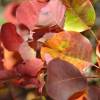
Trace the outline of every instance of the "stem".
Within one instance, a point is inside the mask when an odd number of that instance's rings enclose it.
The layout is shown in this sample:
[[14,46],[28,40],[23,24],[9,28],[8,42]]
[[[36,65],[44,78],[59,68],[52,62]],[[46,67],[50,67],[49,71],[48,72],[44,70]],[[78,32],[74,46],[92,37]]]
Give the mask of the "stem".
[[100,78],[100,76],[84,76],[87,78]]
[[98,43],[99,42],[93,30],[89,29],[89,30],[92,34],[97,42]]

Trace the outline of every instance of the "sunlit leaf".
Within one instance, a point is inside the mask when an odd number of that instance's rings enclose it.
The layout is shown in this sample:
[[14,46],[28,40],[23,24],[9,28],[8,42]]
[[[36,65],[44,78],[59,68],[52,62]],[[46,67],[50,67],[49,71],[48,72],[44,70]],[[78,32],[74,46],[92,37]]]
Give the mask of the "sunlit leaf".
[[24,60],[32,60],[36,57],[36,53],[34,49],[29,46],[27,42],[23,42],[19,47],[18,51],[23,59]]
[[68,31],[74,31],[81,32],[91,28],[91,25],[93,25],[95,21],[95,12],[93,7],[90,1],[88,0],[62,0],[66,6],[67,8],[66,12],[66,16],[65,20],[64,29]]
[[70,56],[76,58],[82,59],[87,61],[91,61],[92,57],[92,47],[88,39],[83,36],[79,33],[75,32],[59,32],[61,33],[54,34],[54,36],[48,40],[47,40],[46,44],[48,47],[63,53],[65,55]]
[[[80,59],[78,58],[73,57],[65,55],[64,54],[49,48],[45,47],[44,46],[41,50],[41,55],[42,59],[47,61],[47,63],[50,61],[54,58],[60,58],[61,59],[69,62],[79,69],[81,71],[86,67],[91,65],[91,63]],[[50,57],[46,57],[46,55],[50,55]]]
[[14,2],[9,4],[8,4],[5,9],[4,14],[4,18],[5,16],[6,21],[10,22],[14,24],[18,24],[18,23],[16,19],[16,11],[19,5],[19,4]]
[[50,0],[47,4],[47,5],[42,8],[39,14],[39,16],[38,25],[47,26],[57,25],[61,27],[63,26],[64,22],[64,17],[66,9],[65,5],[63,5],[63,3],[59,0]]

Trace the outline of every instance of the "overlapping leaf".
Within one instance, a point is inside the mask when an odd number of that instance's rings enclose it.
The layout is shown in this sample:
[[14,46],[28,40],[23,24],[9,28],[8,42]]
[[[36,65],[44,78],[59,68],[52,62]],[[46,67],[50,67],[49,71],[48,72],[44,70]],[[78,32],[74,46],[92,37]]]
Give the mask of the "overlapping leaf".
[[61,32],[56,34],[54,36],[46,42],[46,45],[51,48],[59,51],[66,55],[71,56],[73,57],[82,59],[87,61],[91,61],[92,51],[92,47],[88,39],[87,39],[79,33],[75,32]]
[[22,24],[26,25],[29,29],[33,30],[37,22],[39,14],[41,8],[44,7],[45,3],[38,2],[37,0],[27,0],[29,1],[25,1],[22,3],[21,4],[18,8],[16,12],[16,16],[19,23]]
[[81,32],[91,28],[91,25],[93,25],[95,21],[95,12],[93,7],[90,1],[88,0],[60,0],[63,1],[67,8],[66,13],[65,24],[64,26],[65,30],[70,31],[74,31]]
[[97,59],[99,67],[100,65],[100,41],[99,41],[96,48],[96,54],[98,58]]
[[[88,90],[88,99],[91,100],[100,100],[100,87],[98,86],[90,86]],[[95,91],[95,92],[94,93],[94,91]]]
[[47,91],[48,95],[54,99],[55,100],[67,100],[72,96],[74,95],[74,97],[76,93],[76,96],[78,92],[79,93],[78,96],[75,97],[77,97],[81,95],[85,92],[87,88],[87,84],[86,80],[76,68],[71,64],[65,61],[59,59],[55,59],[53,60],[48,64],[47,69]]
[[[56,58],[58,57],[73,64],[77,67],[82,71],[83,68],[90,65],[91,63],[92,49],[91,45],[87,39],[85,37],[78,33],[74,32],[62,32],[55,34],[53,37],[46,42],[47,47],[42,47],[41,51],[41,55],[44,60],[45,60],[45,57],[47,53],[48,54],[52,57],[51,58]],[[50,58],[46,58],[47,59],[48,59]]]
[[43,63],[41,59],[34,58],[33,60],[29,60],[28,62],[28,59],[25,63],[19,64],[17,67],[16,65],[17,69],[17,70],[20,74],[32,77],[36,76],[37,74],[41,69],[42,67],[43,69]]
[[1,28],[1,30],[0,34],[1,32],[0,37],[1,41],[2,41],[5,48],[11,51],[17,51],[20,45],[23,41],[23,39],[17,34],[16,30],[16,26],[14,24],[8,23],[4,23],[6,24],[3,24]]
[[42,59],[47,61],[47,64],[49,62],[54,58],[60,58],[61,59],[69,62],[75,66],[81,71],[86,67],[91,65],[91,63],[87,61],[82,60],[78,58],[75,58],[70,56],[64,55],[64,54],[49,48],[45,47],[44,46],[41,50],[41,55]]
[[19,5],[18,3],[13,3],[15,2],[8,4],[8,6],[6,6],[4,14],[5,19],[9,22],[13,23],[14,24],[18,24],[16,17],[16,11]]
[[46,6],[42,8],[39,14],[39,16],[38,25],[47,26],[57,25],[61,27],[63,26],[64,22],[64,17],[66,9],[65,5],[63,5],[63,3],[59,0],[50,0]]
[[25,60],[32,60],[36,57],[36,53],[34,49],[29,46],[27,42],[23,42],[20,46],[18,50],[18,51],[23,59],[23,60],[27,61]]

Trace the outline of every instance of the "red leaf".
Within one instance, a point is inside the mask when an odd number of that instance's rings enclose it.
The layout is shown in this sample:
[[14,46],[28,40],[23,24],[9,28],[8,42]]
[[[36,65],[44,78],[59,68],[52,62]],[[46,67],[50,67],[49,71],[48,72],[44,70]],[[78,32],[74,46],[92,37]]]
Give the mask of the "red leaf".
[[50,1],[48,0],[38,0],[36,1],[44,3]]
[[34,40],[38,40],[39,38],[43,37],[43,35],[50,33],[48,32],[55,33],[60,32],[64,30],[62,29],[57,25],[56,25],[54,26],[48,27],[50,26],[43,27],[39,27],[39,29],[34,29],[34,33],[33,36]]
[[17,66],[16,65],[17,69],[17,70],[20,74],[32,77],[36,76],[39,71],[43,68],[43,62],[39,59],[35,59],[33,60],[24,62],[26,63],[20,64]]
[[77,68],[76,68],[71,64],[65,61],[63,61],[59,59],[55,59],[53,60],[48,64],[47,69],[47,91],[48,95],[54,99],[55,100],[68,100],[71,96],[75,95],[75,94],[80,92],[81,93],[85,91],[87,87],[87,82],[86,80],[81,74],[78,70]]
[[4,24],[3,24],[1,28],[1,32],[0,36],[1,40],[2,41],[5,48],[11,51],[16,51],[19,47],[20,45],[23,41],[21,37],[17,34],[15,25],[11,23],[6,23]]
[[14,3],[10,3],[6,8],[4,14],[4,16],[6,19],[8,21],[15,24],[18,24],[16,17],[16,11],[19,5],[19,4],[12,2]]
[[22,24],[26,25],[29,29],[33,30],[35,25],[36,25],[38,19],[38,15],[40,11],[40,9],[46,4],[44,3],[39,2],[36,0],[28,0],[26,1],[25,1],[21,4],[17,10],[16,15],[17,18],[19,23]]

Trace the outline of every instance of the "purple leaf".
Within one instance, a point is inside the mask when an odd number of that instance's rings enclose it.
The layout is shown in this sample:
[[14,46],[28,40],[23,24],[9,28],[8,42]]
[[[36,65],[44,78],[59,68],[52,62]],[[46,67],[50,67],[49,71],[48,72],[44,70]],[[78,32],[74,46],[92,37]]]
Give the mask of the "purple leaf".
[[87,87],[87,83],[86,79],[82,76],[78,69],[76,68],[71,64],[65,61],[63,61],[59,59],[55,59],[53,60],[48,64],[47,69],[47,91],[48,95],[54,99],[55,100],[67,100],[72,96],[74,95],[75,97],[75,94],[84,92],[85,91]]

